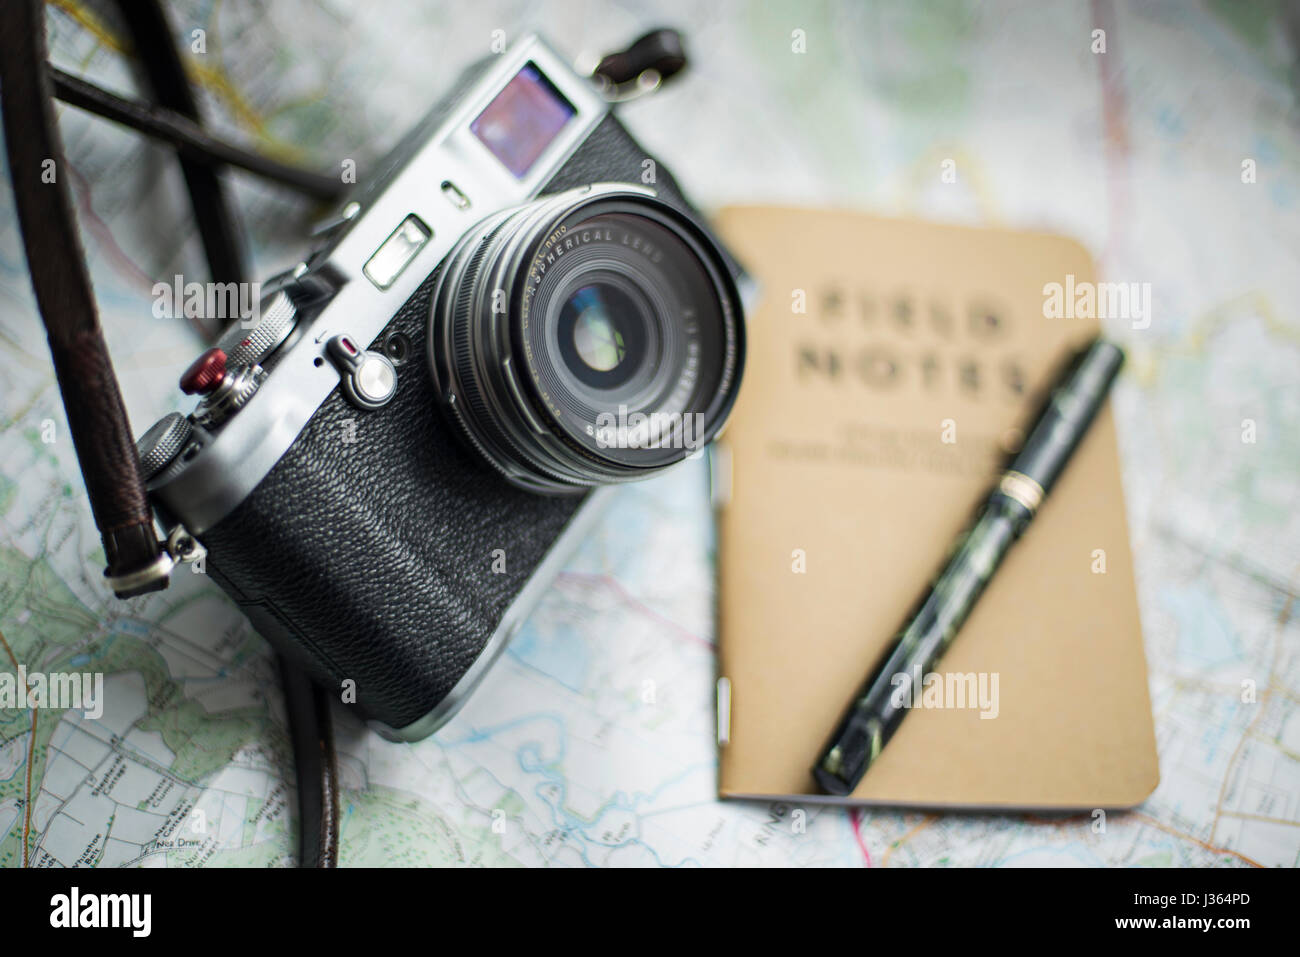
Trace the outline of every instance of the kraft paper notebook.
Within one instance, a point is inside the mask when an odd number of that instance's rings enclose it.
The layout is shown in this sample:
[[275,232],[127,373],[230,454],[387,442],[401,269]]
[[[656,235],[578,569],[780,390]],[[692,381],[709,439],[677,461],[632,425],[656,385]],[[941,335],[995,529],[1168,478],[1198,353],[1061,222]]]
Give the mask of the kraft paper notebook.
[[[809,797],[818,793],[808,772],[839,716],[940,567],[1072,349],[1097,334],[1092,319],[1044,317],[1045,285],[1093,282],[1094,265],[1079,243],[1051,235],[879,219],[858,213],[734,207],[721,216],[721,232],[761,284],[761,304],[750,317],[746,381],[724,439],[721,474],[728,485],[720,520],[720,675],[729,681],[729,709],[720,710],[720,794],[725,797]],[[936,671],[983,676],[990,706],[996,674],[996,718],[992,708],[915,708],[848,801],[885,805],[1047,809],[1127,807],[1143,801],[1159,778],[1114,423],[1106,406],[1023,538],[1012,550]]]

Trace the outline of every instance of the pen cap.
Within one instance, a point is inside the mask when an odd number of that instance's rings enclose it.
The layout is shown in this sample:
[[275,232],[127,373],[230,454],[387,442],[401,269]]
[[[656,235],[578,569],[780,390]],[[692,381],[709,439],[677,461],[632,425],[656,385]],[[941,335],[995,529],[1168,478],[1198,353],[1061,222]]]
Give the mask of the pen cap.
[[1119,347],[1103,339],[1096,339],[1072,364],[1055,388],[1048,404],[1010,468],[1036,483],[1045,492],[1050,490],[1101,407],[1124,360],[1124,353]]

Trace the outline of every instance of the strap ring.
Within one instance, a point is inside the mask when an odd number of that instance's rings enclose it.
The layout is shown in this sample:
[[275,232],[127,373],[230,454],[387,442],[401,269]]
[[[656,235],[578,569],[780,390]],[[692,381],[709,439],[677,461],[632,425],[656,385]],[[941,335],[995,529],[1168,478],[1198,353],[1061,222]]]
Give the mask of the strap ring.
[[105,571],[104,577],[117,597],[130,597],[138,592],[152,590],[149,586],[168,579],[176,563],[171,554],[163,549],[154,562],[142,568],[120,575],[114,576]]

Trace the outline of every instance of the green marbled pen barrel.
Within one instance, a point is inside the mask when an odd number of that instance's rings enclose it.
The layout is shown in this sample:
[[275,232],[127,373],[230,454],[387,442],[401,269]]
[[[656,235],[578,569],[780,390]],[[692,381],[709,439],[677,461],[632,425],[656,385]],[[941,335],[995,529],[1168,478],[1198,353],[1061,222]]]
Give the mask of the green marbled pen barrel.
[[1071,363],[1019,453],[989,495],[973,525],[960,538],[952,554],[916,610],[852,702],[812,771],[825,793],[843,796],[851,793],[899,726],[913,697],[912,682],[930,672],[951,643],[1014,541],[1023,533],[1099,411],[1125,357],[1115,345],[1098,338]]

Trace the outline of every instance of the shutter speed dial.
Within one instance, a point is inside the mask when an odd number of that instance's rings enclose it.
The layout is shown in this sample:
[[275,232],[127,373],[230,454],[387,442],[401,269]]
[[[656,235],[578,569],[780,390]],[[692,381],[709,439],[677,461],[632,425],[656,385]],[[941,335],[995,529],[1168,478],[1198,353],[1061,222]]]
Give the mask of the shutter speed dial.
[[261,301],[257,322],[236,321],[221,338],[217,346],[206,351],[196,359],[180,378],[180,389],[187,394],[200,396],[200,404],[190,418],[175,412],[167,415],[147,431],[136,444],[145,481],[158,476],[190,446],[196,425],[208,431],[217,428],[250,400],[266,377],[262,364],[290,339],[298,320],[298,309],[286,291],[278,290]]
[[264,363],[290,339],[298,321],[298,310],[292,298],[283,288],[264,298],[261,302],[257,321],[251,324],[242,320],[234,324],[221,338],[217,347],[210,349],[197,359],[181,378],[181,388],[188,394],[198,394],[204,398],[193,416],[195,422],[208,430],[219,426],[249,401],[265,378]]
[[246,367],[265,364],[266,360],[289,338],[297,323],[297,307],[286,291],[280,290],[267,297],[261,305],[259,318],[255,324],[247,325],[242,321],[235,323],[221,338],[217,346],[227,354],[228,364],[232,367]]

